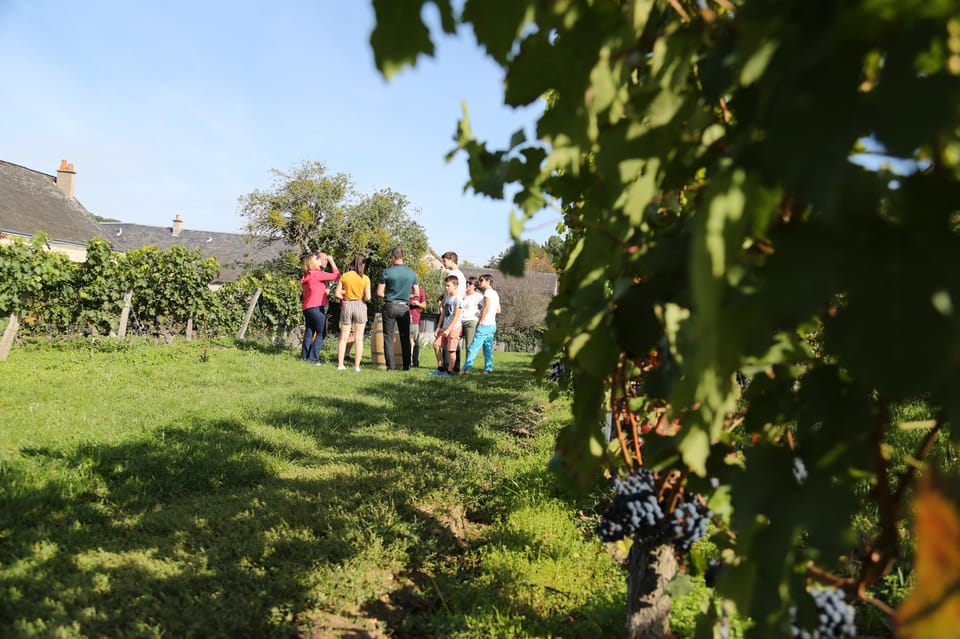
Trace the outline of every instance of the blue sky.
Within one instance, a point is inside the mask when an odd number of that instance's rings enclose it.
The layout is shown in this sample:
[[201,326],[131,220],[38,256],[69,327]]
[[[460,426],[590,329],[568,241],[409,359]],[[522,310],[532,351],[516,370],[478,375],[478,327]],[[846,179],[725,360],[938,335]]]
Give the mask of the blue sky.
[[[509,204],[462,191],[468,175],[463,155],[445,164],[463,101],[468,102],[474,134],[500,149],[521,126],[530,134],[539,106],[519,111],[502,106],[502,73],[476,45],[470,32],[438,41],[438,57],[424,59],[388,83],[376,71],[368,41],[374,14],[367,0],[228,0],[143,2],[124,0],[0,0],[0,159],[54,174],[62,158],[74,164],[77,174],[76,197],[93,213],[130,222],[166,227],[180,213],[187,229],[241,231],[237,197],[272,185],[271,168],[289,169],[303,160],[323,160],[330,172],[351,174],[361,194],[387,187],[408,195],[435,251],[455,250],[464,259],[480,265],[509,245]],[[542,242],[553,233],[560,214],[545,211],[531,221],[526,237]]]

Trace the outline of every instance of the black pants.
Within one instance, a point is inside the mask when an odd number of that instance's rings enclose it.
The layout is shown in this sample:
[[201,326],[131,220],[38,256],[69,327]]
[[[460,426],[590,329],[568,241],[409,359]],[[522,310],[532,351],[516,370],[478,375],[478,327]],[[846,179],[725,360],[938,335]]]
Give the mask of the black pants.
[[387,370],[396,370],[397,366],[394,360],[394,337],[395,329],[399,329],[400,340],[402,355],[402,370],[409,370],[411,363],[410,322],[409,304],[387,301],[384,306],[383,312],[384,356]]

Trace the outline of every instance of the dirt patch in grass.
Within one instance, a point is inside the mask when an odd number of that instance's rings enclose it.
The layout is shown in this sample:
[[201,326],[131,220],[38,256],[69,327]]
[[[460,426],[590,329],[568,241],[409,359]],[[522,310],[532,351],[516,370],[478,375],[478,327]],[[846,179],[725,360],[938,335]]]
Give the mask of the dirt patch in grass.
[[354,616],[349,617],[320,611],[304,613],[298,620],[299,634],[302,639],[338,639],[342,638],[363,639],[385,639],[389,636],[385,631],[382,623],[378,618]]
[[458,550],[464,550],[469,543],[483,539],[483,531],[485,526],[477,522],[468,512],[465,506],[458,504],[451,506],[441,506],[433,504],[418,504],[417,509],[424,515],[435,522],[452,536]]

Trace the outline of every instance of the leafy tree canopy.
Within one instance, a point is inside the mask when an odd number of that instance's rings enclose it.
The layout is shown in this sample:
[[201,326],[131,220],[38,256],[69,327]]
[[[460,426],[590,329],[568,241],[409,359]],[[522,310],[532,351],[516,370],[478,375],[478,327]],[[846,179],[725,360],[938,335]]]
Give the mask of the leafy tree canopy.
[[246,231],[255,238],[271,241],[283,241],[292,248],[285,261],[287,269],[296,273],[301,255],[322,250],[333,255],[342,268],[356,255],[361,254],[370,258],[370,277],[389,264],[389,252],[396,246],[401,246],[409,257],[407,261],[411,267],[423,270],[419,259],[427,252],[428,244],[425,230],[416,220],[417,212],[403,194],[385,188],[366,196],[357,192],[350,176],[342,173],[331,175],[323,162],[303,162],[288,172],[272,169],[275,180],[273,187],[265,191],[257,190],[240,198],[241,213],[247,220]]
[[555,271],[559,269],[562,262],[562,258],[566,248],[564,238],[559,235],[553,234],[542,245],[554,267]]
[[518,245],[514,245],[489,259],[485,267],[513,272],[509,265],[505,265],[505,261],[512,260],[517,253],[522,260],[523,270],[528,271],[552,273],[556,272],[552,257],[543,246],[531,240],[525,240]]

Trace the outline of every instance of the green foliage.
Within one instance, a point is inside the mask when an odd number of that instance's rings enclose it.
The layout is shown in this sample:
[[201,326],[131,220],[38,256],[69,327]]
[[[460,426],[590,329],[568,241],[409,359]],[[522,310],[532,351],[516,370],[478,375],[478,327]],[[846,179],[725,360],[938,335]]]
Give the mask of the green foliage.
[[156,246],[148,246],[128,252],[123,256],[120,280],[121,286],[126,290],[134,290],[133,311],[142,328],[152,332],[181,331],[190,316],[197,323],[200,319],[211,294],[209,286],[219,271],[215,258],[203,258],[199,250],[190,251],[180,246],[175,245],[166,251],[160,251]]
[[260,277],[247,275],[236,282],[225,285],[214,296],[219,304],[214,324],[218,326],[230,326],[229,332],[235,334],[240,325],[248,307],[249,301],[256,290],[261,289],[256,311],[251,318],[248,330],[249,335],[261,338],[276,343],[289,339],[291,331],[300,328],[303,322],[301,306],[301,286],[299,280],[277,276],[270,273],[265,273]]
[[102,238],[95,238],[87,244],[86,260],[78,266],[73,285],[76,295],[76,306],[73,320],[79,331],[97,334],[109,334],[117,328],[122,307],[124,290],[121,283],[121,272],[120,259],[111,250],[110,244]]
[[428,270],[420,275],[420,286],[424,291],[428,308],[435,310],[438,296],[443,292],[444,272],[441,268],[440,269]]
[[70,279],[74,265],[70,263],[65,255],[44,250],[48,237],[43,233],[39,233],[28,242],[16,237],[8,243],[0,244],[0,313],[7,315],[13,313],[22,314],[25,325],[32,322],[43,323],[46,298],[55,290]]
[[[725,550],[732,567],[717,589],[755,622],[747,636],[786,636],[790,606],[802,600],[810,579],[838,579],[851,594],[876,582],[888,562],[904,558],[900,533],[913,472],[895,476],[882,444],[895,426],[888,407],[924,398],[936,414],[924,434],[960,436],[954,423],[960,413],[960,251],[956,204],[960,190],[960,14],[955,3],[691,2],[664,0],[520,2],[501,12],[471,0],[459,17],[506,73],[504,103],[519,107],[547,97],[534,141],[517,134],[506,149],[492,150],[474,137],[466,111],[458,127],[456,151],[466,152],[472,190],[496,198],[515,191],[513,266],[523,265],[522,223],[550,201],[562,207],[568,234],[539,368],[563,355],[574,379],[574,422],[558,436],[557,466],[585,484],[614,459],[597,439],[597,422],[614,401],[623,400],[641,418],[656,406],[683,420],[677,436],[645,437],[643,464],[679,470],[708,496],[712,477],[732,502],[720,521],[731,533]],[[433,50],[428,37],[393,46],[388,12],[377,2],[377,62],[384,71]],[[856,545],[851,522],[863,506],[863,482],[871,484],[879,532],[867,548]],[[881,149],[880,163],[863,159],[867,141]],[[739,370],[753,379],[742,399],[735,379]],[[797,481],[790,468],[799,458],[809,474]],[[404,17],[422,30],[420,15]]]
[[343,211],[347,198],[351,196],[354,188],[351,177],[342,173],[329,176],[325,163],[304,161],[290,172],[272,169],[274,184],[272,189],[265,191],[257,190],[240,198],[240,212],[247,220],[247,230],[252,236],[285,240],[299,256],[326,249],[322,244],[325,239],[320,230],[323,223],[330,218],[342,217]]
[[414,218],[415,212],[406,196],[389,189],[384,189],[371,195],[362,197],[347,208],[342,217],[329,220],[322,228],[324,236],[324,249],[342,259],[343,264],[348,264],[354,255],[361,254],[370,258],[366,271],[374,285],[374,291],[382,271],[390,265],[390,253],[394,247],[401,246],[406,256],[405,263],[422,274],[426,270],[421,263],[421,258],[429,248],[425,230]]
[[501,333],[499,330],[496,336],[498,342],[502,342],[507,352],[516,352],[535,353],[540,350],[543,330],[536,328],[517,330]]
[[[549,257],[554,268],[554,272],[558,271],[562,266],[563,257],[567,250],[566,245],[570,236],[563,237],[555,234],[550,236],[543,245],[543,248]],[[565,229],[561,227],[562,233]]]
[[[541,245],[531,240],[526,240],[518,245],[513,245],[496,256],[490,258],[484,267],[502,270],[506,272],[515,273],[518,269],[514,264],[518,262],[520,272],[527,271],[552,273],[557,271],[553,261],[554,256],[546,250],[546,245]],[[552,236],[552,239],[560,240],[558,236]]]
[[62,254],[45,250],[46,237],[39,235],[29,242],[17,241],[0,246],[0,270],[4,275],[0,288],[1,313],[18,312],[21,316],[21,337],[87,335],[109,335],[117,330],[125,292],[133,291],[129,331],[141,334],[182,334],[188,319],[192,317],[195,331],[211,336],[234,336],[239,328],[254,290],[259,287],[263,291],[249,328],[251,334],[275,342],[287,339],[301,323],[299,277],[280,277],[268,271],[248,276],[215,292],[208,286],[218,272],[216,261],[176,246],[165,251],[149,246],[121,256],[112,252],[109,243],[99,237],[88,242],[86,262],[73,264]]

